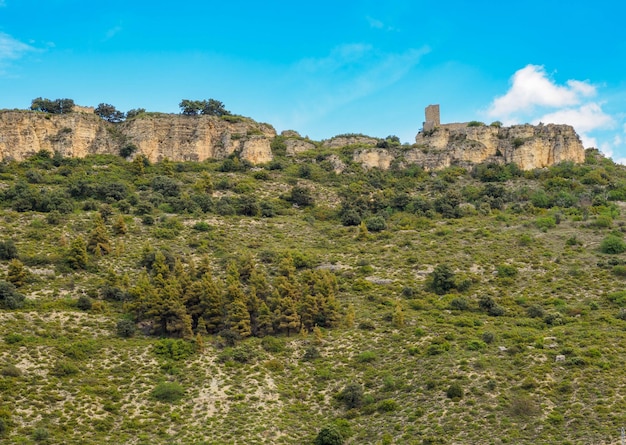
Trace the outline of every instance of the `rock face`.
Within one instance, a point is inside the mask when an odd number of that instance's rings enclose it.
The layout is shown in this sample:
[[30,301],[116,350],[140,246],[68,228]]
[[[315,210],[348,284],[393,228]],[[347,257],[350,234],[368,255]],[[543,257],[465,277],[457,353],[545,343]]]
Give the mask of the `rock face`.
[[62,115],[50,115],[45,113],[26,111],[0,111],[0,159],[9,159],[21,160],[41,150],[58,152],[65,156],[82,157],[92,154],[117,154],[124,145],[134,144],[140,153],[153,162],[167,158],[173,161],[202,161],[209,158],[222,159],[237,152],[242,158],[256,164],[271,161],[270,141],[277,134],[270,125],[257,123],[247,118],[235,119],[231,122],[213,116],[146,115],[118,124],[112,124],[104,121],[94,114],[82,113],[73,113]]
[[294,156],[299,153],[315,149],[316,147],[314,144],[303,139],[289,138],[290,139],[285,139],[286,153],[289,156]]
[[327,140],[323,140],[322,146],[325,148],[339,148],[344,147],[350,145],[357,145],[374,146],[378,143],[379,139],[361,135],[339,135]]
[[404,153],[405,162],[420,164],[430,171],[454,165],[460,165],[465,167],[484,162],[507,163],[515,163],[524,170],[547,167],[565,161],[579,163],[584,161],[584,148],[578,136],[571,126],[550,124],[537,126],[523,125],[502,128],[489,126],[468,127],[467,124],[446,124],[426,133],[419,133],[416,137],[416,144],[420,146]]
[[[232,116],[227,120],[211,116],[188,116],[165,114],[145,114],[118,124],[105,122],[93,113],[81,112],[58,115],[23,110],[11,111],[0,111],[0,160],[9,159],[22,160],[42,150],[59,153],[68,157],[84,157],[91,154],[118,154],[121,149],[133,143],[138,152],[154,163],[167,158],[173,161],[202,161],[206,159],[223,159],[234,153],[255,165],[272,161],[270,142],[276,135],[274,128],[247,118]],[[334,149],[354,145],[353,160],[367,168],[388,169],[394,163],[400,165],[417,164],[429,171],[456,165],[467,167],[483,162],[515,163],[523,170],[547,167],[563,161],[584,162],[584,148],[572,126],[551,124],[538,126],[524,125],[503,128],[488,126],[469,127],[465,124],[446,124],[416,135],[416,145],[390,148],[375,147],[382,140],[361,135],[341,135],[322,142],[322,147]],[[283,132],[287,155],[294,156],[302,152],[316,149],[316,145],[300,136],[296,131]],[[343,171],[346,167],[336,155],[332,163],[335,172]]]

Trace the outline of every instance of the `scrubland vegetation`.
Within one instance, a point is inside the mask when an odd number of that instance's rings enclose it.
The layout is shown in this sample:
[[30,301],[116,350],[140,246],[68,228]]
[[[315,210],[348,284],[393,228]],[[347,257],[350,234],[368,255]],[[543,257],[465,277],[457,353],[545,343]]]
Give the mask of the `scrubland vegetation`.
[[[42,152],[25,161],[0,163],[0,432],[3,443],[258,444],[454,444],[615,443],[625,422],[626,258],[625,228],[626,170],[590,149],[583,165],[566,164],[524,173],[512,165],[480,165],[471,170],[455,167],[432,173],[397,161],[389,171],[369,170],[350,162],[352,147],[284,156],[279,136],[273,145],[277,157],[268,165],[253,167],[235,157],[222,161],[149,164],[145,159],[105,156],[71,159]],[[348,166],[342,174],[334,174],[330,157],[338,157]]]

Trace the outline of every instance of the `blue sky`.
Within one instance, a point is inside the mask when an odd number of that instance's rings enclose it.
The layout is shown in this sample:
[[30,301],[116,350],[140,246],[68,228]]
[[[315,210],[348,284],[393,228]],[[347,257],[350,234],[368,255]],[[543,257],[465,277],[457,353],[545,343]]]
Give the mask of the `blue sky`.
[[71,0],[0,0],[0,108],[28,108],[33,97],[71,98],[81,105],[113,104],[122,111],[140,107],[153,111],[177,112],[180,99],[219,99],[232,112],[273,124],[277,130],[294,129],[317,140],[352,131],[382,137],[393,134],[410,143],[422,124],[425,105],[440,103],[442,122],[501,121],[506,124],[548,122],[573,124],[587,146],[596,146],[619,162],[626,162],[626,2],[599,0],[595,2],[536,0],[512,2],[477,1],[336,1],[297,2],[277,1],[251,2],[110,0],[102,3]]

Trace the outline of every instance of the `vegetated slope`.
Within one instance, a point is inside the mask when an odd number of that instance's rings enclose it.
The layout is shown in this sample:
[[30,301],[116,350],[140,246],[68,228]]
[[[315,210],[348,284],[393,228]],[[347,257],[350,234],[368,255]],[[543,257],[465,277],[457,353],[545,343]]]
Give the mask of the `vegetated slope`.
[[[259,169],[233,158],[199,163],[147,163],[106,156],[71,159],[41,153],[23,162],[0,164],[1,214],[0,430],[6,443],[265,443],[288,444],[312,443],[325,427],[338,431],[344,443],[614,443],[623,420],[625,297],[624,219],[621,200],[626,196],[626,171],[590,150],[585,165],[568,164],[522,173],[514,166],[480,165],[471,172],[455,167],[429,174],[418,168],[364,171],[345,149],[329,149],[312,159],[280,157]],[[203,334],[197,309],[183,289],[191,287],[200,270],[209,272],[225,301],[217,335]],[[340,316],[322,328],[303,323],[299,334],[284,326],[283,302],[292,299],[300,322],[306,314],[316,314],[305,297],[334,293]],[[272,308],[272,335],[244,330],[237,301],[258,321],[253,294]],[[310,277],[319,270],[336,278],[327,288]],[[267,279],[267,297],[250,281],[253,272]],[[177,308],[163,327],[157,307]],[[346,163],[344,173],[336,176],[330,157]]]

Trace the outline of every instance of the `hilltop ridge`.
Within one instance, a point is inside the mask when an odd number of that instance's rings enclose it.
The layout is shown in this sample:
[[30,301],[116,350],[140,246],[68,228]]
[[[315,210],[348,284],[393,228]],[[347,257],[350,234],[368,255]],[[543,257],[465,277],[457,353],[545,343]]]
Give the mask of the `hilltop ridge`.
[[[52,114],[38,111],[8,110],[0,111],[0,160],[11,159],[21,161],[41,150],[60,153],[65,156],[82,158],[90,154],[123,154],[126,158],[135,153],[143,155],[152,162],[168,159],[174,161],[203,161],[207,159],[224,159],[233,154],[253,164],[268,163],[274,158],[272,143],[278,135],[270,124],[260,123],[242,116],[192,116],[158,113],[145,113],[122,122],[112,123],[102,119],[87,108],[78,107],[78,112],[63,114]],[[300,137],[296,131],[285,131],[281,136],[287,147],[286,154],[292,156],[302,152],[320,149],[352,148],[351,160],[368,168],[388,169],[392,165],[418,164],[427,170],[437,170],[454,165],[466,167],[485,162],[502,164],[515,163],[523,170],[547,167],[565,161],[584,162],[584,149],[579,137],[571,126],[550,124],[534,126],[526,124],[509,127],[474,125],[470,123],[429,126],[428,130],[419,132],[413,145],[360,135],[340,135],[318,143]]]

